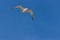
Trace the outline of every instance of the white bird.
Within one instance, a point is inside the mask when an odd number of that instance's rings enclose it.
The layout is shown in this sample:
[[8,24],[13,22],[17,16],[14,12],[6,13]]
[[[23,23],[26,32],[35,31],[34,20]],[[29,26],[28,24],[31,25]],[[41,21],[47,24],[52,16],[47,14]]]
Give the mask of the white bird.
[[32,20],[34,20],[34,15],[33,11],[28,9],[29,8],[25,8],[21,6],[16,6],[16,8],[18,8],[22,10],[22,14],[24,14],[26,12],[30,12],[31,16],[32,16]]

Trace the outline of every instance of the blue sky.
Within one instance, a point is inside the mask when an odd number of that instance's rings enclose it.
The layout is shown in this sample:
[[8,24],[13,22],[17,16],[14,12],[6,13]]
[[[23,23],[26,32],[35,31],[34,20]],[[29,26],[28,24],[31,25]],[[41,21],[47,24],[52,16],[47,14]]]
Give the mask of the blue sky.
[[[0,0],[0,40],[60,40],[60,1],[58,0]],[[30,14],[27,13],[23,15],[19,13],[21,13],[22,12],[18,9],[14,9],[12,8],[18,5],[21,5],[28,8],[33,10],[35,15],[34,21],[32,21]]]

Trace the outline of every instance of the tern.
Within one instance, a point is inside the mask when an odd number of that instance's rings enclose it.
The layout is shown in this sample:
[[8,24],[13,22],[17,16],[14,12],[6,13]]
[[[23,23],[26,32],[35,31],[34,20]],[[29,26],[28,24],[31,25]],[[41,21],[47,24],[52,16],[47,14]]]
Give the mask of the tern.
[[31,14],[32,18],[33,21],[34,19],[34,15],[33,11],[28,9],[29,8],[25,8],[21,6],[16,6],[16,8],[20,8],[18,9],[22,10],[22,14],[26,13],[24,12],[29,12]]

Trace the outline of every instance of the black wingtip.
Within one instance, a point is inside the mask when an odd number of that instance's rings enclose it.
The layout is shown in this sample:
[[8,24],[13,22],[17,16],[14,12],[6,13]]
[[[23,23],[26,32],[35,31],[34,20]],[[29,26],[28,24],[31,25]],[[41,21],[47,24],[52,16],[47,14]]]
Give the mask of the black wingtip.
[[32,22],[34,19],[35,18],[32,18]]

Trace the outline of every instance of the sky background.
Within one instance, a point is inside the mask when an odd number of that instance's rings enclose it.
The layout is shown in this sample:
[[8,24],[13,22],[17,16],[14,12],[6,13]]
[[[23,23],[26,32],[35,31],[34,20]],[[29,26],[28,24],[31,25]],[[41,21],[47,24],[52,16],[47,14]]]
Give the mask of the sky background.
[[[0,40],[60,40],[60,1],[58,0],[0,0]],[[24,14],[20,14],[21,12],[21,10],[17,9],[12,9],[16,6],[18,5],[21,5],[26,8],[30,8],[29,9],[33,10],[35,16],[34,21],[32,21],[31,16],[31,15],[27,13],[23,15]]]

